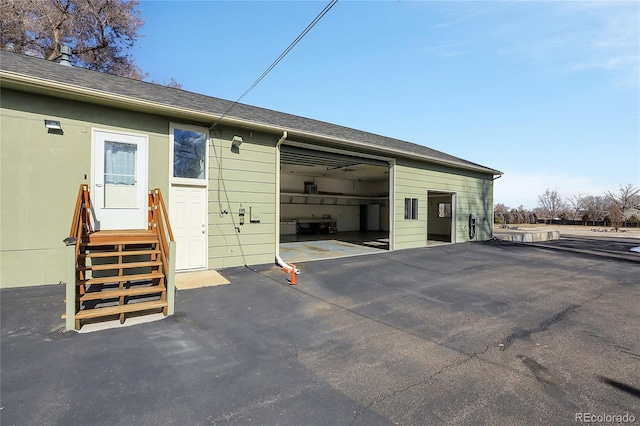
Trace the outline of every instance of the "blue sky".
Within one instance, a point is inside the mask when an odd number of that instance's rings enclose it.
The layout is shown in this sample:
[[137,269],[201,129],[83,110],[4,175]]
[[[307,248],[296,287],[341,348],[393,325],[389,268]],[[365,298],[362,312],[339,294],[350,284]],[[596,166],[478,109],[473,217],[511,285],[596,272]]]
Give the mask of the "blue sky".
[[[488,1],[341,1],[318,24],[242,102],[422,144],[502,171],[506,174],[495,183],[495,203],[536,208],[538,194],[556,187],[565,197],[580,193],[598,195],[628,182],[640,187],[640,2],[605,1]],[[141,16],[145,21],[141,38],[131,52],[142,69],[154,80],[167,81],[173,76],[186,90],[235,101],[329,2],[310,1],[197,1],[140,1]]]

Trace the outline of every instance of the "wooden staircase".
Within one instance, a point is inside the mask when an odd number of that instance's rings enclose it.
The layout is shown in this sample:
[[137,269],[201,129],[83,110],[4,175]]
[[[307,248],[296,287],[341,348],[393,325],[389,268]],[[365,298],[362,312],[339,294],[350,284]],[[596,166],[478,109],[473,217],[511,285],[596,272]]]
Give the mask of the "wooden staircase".
[[76,253],[75,329],[79,330],[84,323],[117,319],[123,324],[127,316],[161,313],[167,316],[168,306],[167,298],[168,248],[167,236],[160,230],[169,228],[169,240],[173,240],[168,222],[164,226],[159,216],[164,204],[158,189],[149,192],[149,230],[140,230],[92,231],[89,215],[83,210],[90,211],[90,200],[87,189],[81,186],[80,195],[83,199],[76,207],[79,219],[77,226],[72,225],[71,236],[68,242],[76,243]]
[[75,322],[76,329],[81,329],[81,321],[94,318],[118,317],[122,324],[127,313],[153,311],[153,313],[162,311],[165,316],[167,312],[165,277],[160,253],[158,237],[150,230],[124,230],[122,231],[98,231],[90,234],[81,242],[77,270],[77,300],[79,304],[76,309]]

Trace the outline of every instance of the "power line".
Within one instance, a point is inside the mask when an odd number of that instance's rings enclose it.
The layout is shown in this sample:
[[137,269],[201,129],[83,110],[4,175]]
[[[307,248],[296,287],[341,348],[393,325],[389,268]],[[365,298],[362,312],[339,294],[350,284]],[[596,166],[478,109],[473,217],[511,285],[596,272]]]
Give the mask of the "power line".
[[329,11],[339,0],[331,0],[325,7],[303,31],[297,37],[280,55],[256,80],[236,101],[232,103],[222,115],[214,122],[210,128],[213,129],[236,105],[251,91],[266,77],[268,73],[274,69],[277,65],[297,44]]

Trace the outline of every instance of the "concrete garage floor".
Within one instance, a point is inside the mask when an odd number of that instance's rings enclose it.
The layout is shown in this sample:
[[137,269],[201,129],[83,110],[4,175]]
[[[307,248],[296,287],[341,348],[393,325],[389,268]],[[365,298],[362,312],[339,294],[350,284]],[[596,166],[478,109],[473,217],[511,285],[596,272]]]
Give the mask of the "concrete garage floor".
[[389,244],[388,232],[341,232],[334,234],[313,234],[281,235],[280,256],[286,262],[295,264],[313,260],[333,259],[343,257],[379,253],[388,250]]
[[[222,273],[232,284],[177,292],[176,316],[152,323],[86,334],[62,332],[63,286],[1,290],[1,424],[104,425],[214,424],[301,425],[368,425],[487,424],[496,425],[575,424],[575,413],[635,415],[636,423],[640,421],[640,257],[618,257],[578,251],[593,247],[593,242],[564,241],[562,246],[494,242],[451,245],[301,264],[300,286],[286,286],[284,274],[272,266],[227,269]],[[639,245],[637,240],[617,243],[633,247]],[[598,246],[606,254],[606,242]]]

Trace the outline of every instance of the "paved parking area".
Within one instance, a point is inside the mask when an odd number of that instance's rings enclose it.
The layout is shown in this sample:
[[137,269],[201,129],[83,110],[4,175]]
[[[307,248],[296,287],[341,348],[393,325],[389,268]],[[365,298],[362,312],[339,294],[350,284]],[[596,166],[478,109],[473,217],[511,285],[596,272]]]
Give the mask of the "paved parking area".
[[[300,286],[286,286],[283,272],[272,266],[223,270],[230,285],[177,292],[176,315],[157,322],[87,334],[61,332],[64,288],[57,286],[1,291],[1,424],[78,425],[239,424],[276,425],[575,424],[575,413],[630,415],[640,424],[640,255],[623,259],[601,253],[585,253],[593,243],[563,240],[538,245],[495,242],[458,244],[301,264]],[[639,241],[614,242],[637,247]]]

